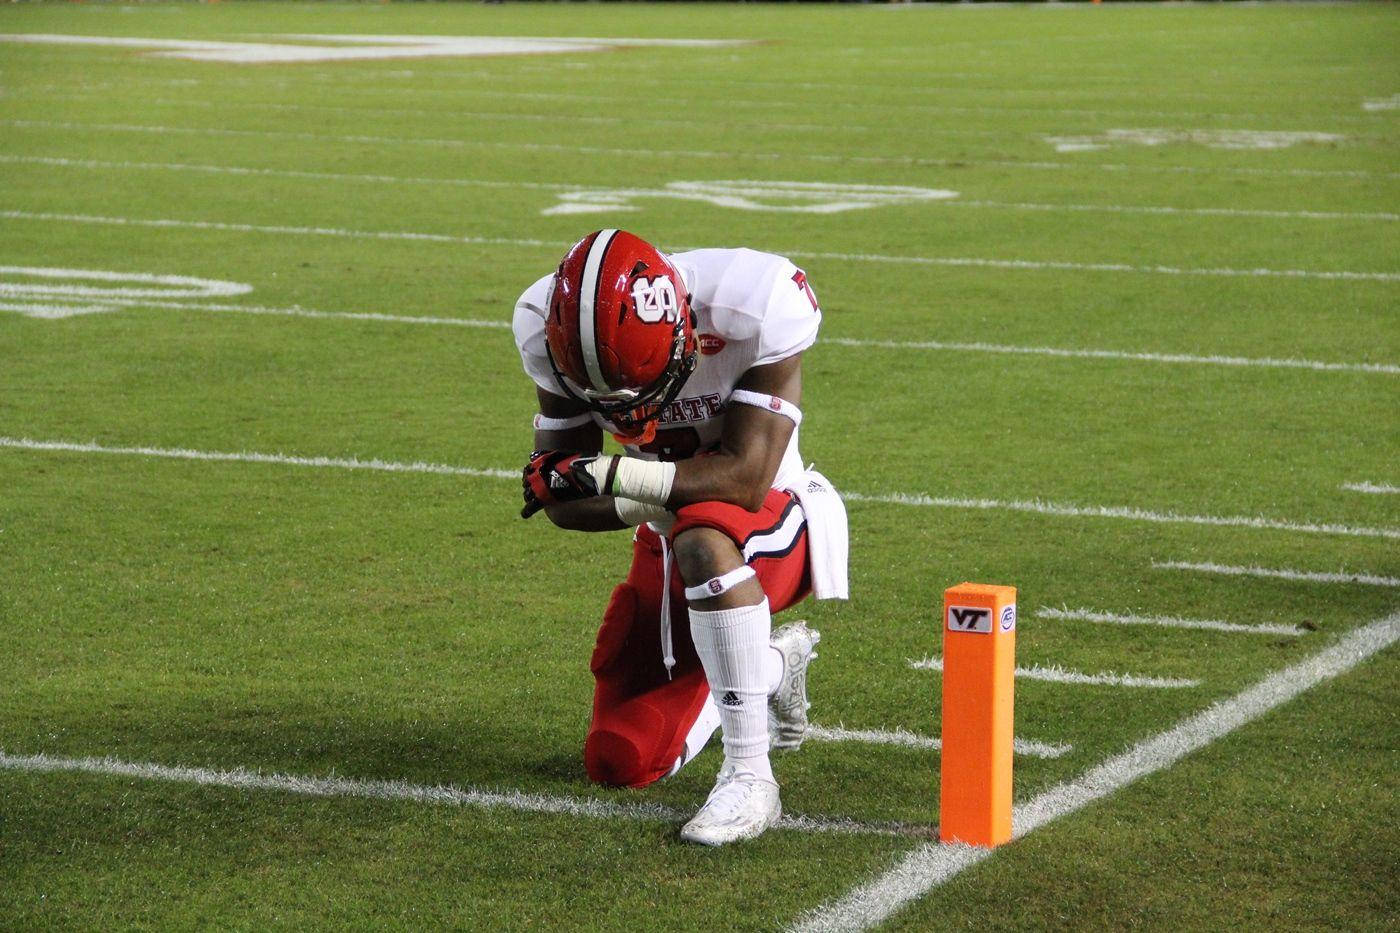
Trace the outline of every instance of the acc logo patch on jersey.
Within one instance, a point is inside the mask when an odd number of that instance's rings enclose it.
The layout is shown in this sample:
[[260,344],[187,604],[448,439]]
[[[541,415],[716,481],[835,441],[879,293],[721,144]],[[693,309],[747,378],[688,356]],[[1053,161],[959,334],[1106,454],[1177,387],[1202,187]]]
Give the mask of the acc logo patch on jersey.
[[698,337],[700,352],[705,355],[714,355],[722,351],[726,345],[726,341],[722,338],[713,334],[700,334]]

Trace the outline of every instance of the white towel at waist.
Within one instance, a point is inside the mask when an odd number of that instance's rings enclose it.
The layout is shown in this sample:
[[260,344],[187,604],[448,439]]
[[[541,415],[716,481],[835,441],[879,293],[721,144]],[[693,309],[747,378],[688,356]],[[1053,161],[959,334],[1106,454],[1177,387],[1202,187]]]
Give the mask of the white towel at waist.
[[805,515],[808,529],[808,548],[813,594],[816,599],[848,599],[848,521],[843,501],[829,481],[819,472],[809,469],[785,488],[797,497]]

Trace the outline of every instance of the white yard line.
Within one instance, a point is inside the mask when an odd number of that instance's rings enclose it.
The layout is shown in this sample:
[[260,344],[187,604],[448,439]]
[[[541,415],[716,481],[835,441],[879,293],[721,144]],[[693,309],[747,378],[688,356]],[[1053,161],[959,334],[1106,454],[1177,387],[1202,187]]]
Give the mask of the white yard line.
[[1288,636],[1300,636],[1306,634],[1307,630],[1299,626],[1287,624],[1262,623],[1258,624],[1233,623],[1222,621],[1182,618],[1166,616],[1148,616],[1111,613],[1085,609],[1065,609],[1049,607],[1040,607],[1032,614],[1038,618],[1071,621],[1083,621],[1124,625],[1146,625],[1175,628],[1217,631],[1223,632]]
[[[441,785],[419,785],[402,781],[268,774],[242,768],[223,770],[126,761],[112,757],[67,758],[44,755],[17,755],[0,752],[0,769],[36,773],[76,773],[229,788],[277,792],[316,797],[355,798],[457,806],[602,819],[679,822],[691,815],[658,804],[617,802],[517,791],[496,791]],[[864,823],[853,820],[788,815],[778,826],[795,831],[888,835],[918,835],[927,829],[898,823]]]
[[1368,482],[1344,483],[1340,488],[1344,490],[1372,494],[1400,494],[1400,487],[1392,484],[1376,484]]
[[[1260,368],[1301,369],[1323,372],[1349,372],[1400,376],[1400,365],[1380,363],[1346,363],[1287,358],[1258,358],[1172,354],[1081,348],[1037,347],[949,341],[893,341],[826,337],[821,344],[845,347],[943,351],[1038,356],[1057,358],[1117,360],[1168,364]],[[477,328],[508,329],[512,323],[503,320],[316,310],[299,306],[281,307],[113,298],[103,297],[101,306],[70,309],[70,313],[113,310],[117,307],[150,307],[198,311],[298,317],[313,319],[339,319]],[[31,313],[50,310],[38,304],[0,304],[0,310],[19,310]],[[1391,491],[1385,487],[1369,487],[1357,491],[1372,492]],[[0,282],[0,295],[5,285]],[[36,316],[57,316],[41,313]]]
[[[886,744],[919,749],[941,750],[941,738],[921,735],[899,728],[893,730],[849,729],[842,726],[829,727],[814,724],[809,726],[807,735],[808,739],[824,742],[859,742],[875,744]],[[1013,741],[1013,751],[1019,755],[1049,759],[1058,758],[1072,751],[1073,745],[1050,743],[1016,737]]]
[[[1089,263],[1043,260],[915,256],[777,249],[790,257],[887,264],[916,265],[1026,271],[1077,271],[1213,277],[1272,277],[1307,279],[1400,282],[1400,273],[1371,271],[1276,269],[1192,268],[1157,265],[1143,266],[1115,263]],[[320,236],[460,244],[542,247],[562,250],[569,243],[522,238],[466,236],[406,231],[370,231],[350,229],[280,225],[267,225],[167,218],[138,218],[17,210],[0,210],[0,217],[15,220],[176,229],[195,229],[287,235]]]
[[561,143],[539,143],[423,137],[320,134],[300,131],[240,130],[221,127],[205,128],[159,125],[96,123],[0,119],[0,127],[74,130],[98,133],[122,132],[173,135],[279,138],[323,141],[329,144],[414,145],[461,148],[486,148],[519,151],[538,151],[649,158],[714,159],[737,164],[747,159],[763,162],[789,164],[802,161],[836,164],[856,164],[961,167],[984,165],[1015,168],[1120,171],[1137,171],[1197,174],[1239,174],[1267,176],[1381,178],[1400,177],[1400,172],[1374,172],[1366,170],[1282,169],[1242,167],[1145,166],[1111,163],[998,160],[967,160],[904,156],[866,155],[809,152],[801,149],[793,152],[750,150],[739,151],[590,146]]
[[[1013,809],[1014,836],[1018,838],[1111,794],[1142,777],[1158,772],[1310,689],[1349,670],[1400,639],[1399,612],[1350,631],[1331,646],[1294,665],[1267,676],[1257,684],[1186,719],[1166,731],[1145,740],[1071,780],[1056,786]],[[888,871],[837,900],[810,911],[797,920],[793,929],[809,933],[864,930],[878,925],[912,901],[994,854],[995,850],[963,845],[927,843],[910,852]]]
[[1330,572],[1301,571],[1287,568],[1267,568],[1255,566],[1242,566],[1174,561],[1154,561],[1150,565],[1156,569],[1180,570],[1225,575],[1235,575],[1282,579],[1305,582],[1372,585],[1387,587],[1400,587],[1400,578],[1363,573],[1356,573],[1344,571]]
[[[1017,511],[1064,517],[1111,518],[1152,522],[1252,528],[1300,533],[1331,534],[1354,537],[1400,538],[1400,528],[1299,523],[1247,516],[1211,516],[1162,513],[1123,507],[1084,507],[1035,501],[945,498],[903,493],[874,495],[845,491],[842,496],[846,501],[884,503],[908,506]],[[397,462],[351,458],[293,456],[252,452],[215,452],[186,449],[137,446],[110,447],[91,442],[50,441],[0,436],[0,448],[150,456],[182,459],[228,461],[455,475],[518,479],[519,470],[470,468],[420,462]]]
[[[0,155],[0,163],[97,170],[134,170],[191,172],[249,177],[269,177],[377,184],[400,184],[474,188],[561,191],[610,191],[615,189],[558,183],[399,176],[378,174],[321,172],[196,163],[117,161],[50,156]],[[931,205],[1043,212],[1096,212],[1155,215],[1212,216],[1275,219],[1398,221],[1400,214],[1391,212],[1349,212],[1211,207],[1205,208],[1147,205],[1009,202],[946,198],[928,201]]]
[[[1091,674],[1065,669],[1056,665],[1049,666],[1033,665],[1027,667],[1015,667],[1015,678],[1080,685],[1111,686],[1174,689],[1198,687],[1201,682],[1197,680],[1126,674],[1122,675],[1111,672]],[[920,660],[908,659],[907,663],[912,669],[943,671],[943,658],[925,658]]]
[[849,501],[928,507],[1002,510],[1068,517],[1087,517],[1110,518],[1157,523],[1256,528],[1310,534],[1334,534],[1346,536],[1400,539],[1400,528],[1353,526],[1334,524],[1303,523],[1252,516],[1221,516],[1184,514],[1173,512],[1159,512],[1129,507],[1107,506],[1082,506],[1033,500],[974,499],[902,493],[870,494],[844,491],[843,498]]
[[520,470],[482,469],[452,466],[425,462],[392,462],[375,459],[363,460],[358,458],[312,457],[251,452],[224,452],[142,446],[108,446],[95,443],[56,442],[0,436],[0,448],[81,453],[94,453],[208,461],[235,462],[328,468],[450,475],[486,478],[519,479]]
[[1380,363],[1339,363],[1293,358],[1258,358],[1211,355],[1176,354],[1096,349],[1082,349],[992,344],[979,342],[935,341],[900,341],[831,337],[824,337],[820,343],[843,346],[901,350],[925,350],[1112,360],[1174,364],[1296,369],[1320,371],[1367,372],[1400,375],[1400,365]]

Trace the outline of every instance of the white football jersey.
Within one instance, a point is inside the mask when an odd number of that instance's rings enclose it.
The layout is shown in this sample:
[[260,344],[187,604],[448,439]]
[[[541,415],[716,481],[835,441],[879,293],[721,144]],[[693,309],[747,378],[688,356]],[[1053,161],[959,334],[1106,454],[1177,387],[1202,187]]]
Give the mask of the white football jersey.
[[[642,448],[627,446],[628,454],[646,459],[680,460],[717,448],[731,394],[742,376],[751,368],[776,362],[799,353],[814,344],[821,319],[821,311],[802,271],[784,257],[746,249],[702,249],[670,255],[691,294],[699,346],[697,364],[677,397],[659,417],[656,439]],[[522,294],[514,311],[513,330],[524,368],[539,387],[554,394],[562,394],[551,369],[545,347],[545,324],[552,273],[539,279]],[[798,448],[798,430],[794,430],[773,485],[784,489],[804,471]],[[606,431],[616,427],[596,412],[593,420]]]

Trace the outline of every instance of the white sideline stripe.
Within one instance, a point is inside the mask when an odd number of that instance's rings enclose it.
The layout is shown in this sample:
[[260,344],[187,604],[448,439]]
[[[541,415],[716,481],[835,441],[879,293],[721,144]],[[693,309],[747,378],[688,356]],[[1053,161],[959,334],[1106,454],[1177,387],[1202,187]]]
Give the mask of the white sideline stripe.
[[[789,257],[857,262],[1038,271],[1044,270],[1105,272],[1218,277],[1280,277],[1284,278],[1391,282],[1400,280],[1400,273],[1339,270],[1188,268],[1159,265],[1139,266],[1116,263],[1084,263],[1060,261],[868,254],[797,250],[784,250]],[[0,216],[6,219],[181,229],[202,229],[227,231],[450,243],[565,248],[568,243],[524,238],[482,237],[400,231],[366,231],[353,229],[254,224],[163,218],[137,218],[16,210],[2,210]]]
[[930,350],[1113,360],[1178,364],[1273,368],[1400,374],[1400,365],[1379,363],[1339,363],[1291,358],[1254,358],[1212,355],[1208,356],[1094,349],[1081,349],[991,344],[979,342],[921,341],[900,341],[846,338],[824,338],[823,343],[852,347]]
[[1295,625],[1270,623],[1253,624],[1235,623],[1213,620],[1190,619],[1166,616],[1146,616],[1110,613],[1086,609],[1068,609],[1041,606],[1033,614],[1039,618],[1069,621],[1083,621],[1127,625],[1152,625],[1171,628],[1193,629],[1240,633],[1292,636],[1306,635],[1307,630]]
[[[1057,819],[1073,813],[1147,775],[1160,771],[1308,690],[1347,671],[1400,639],[1400,612],[1349,631],[1333,645],[1296,664],[1272,674],[1238,694],[1214,704],[1164,732],[1143,741],[1073,779],[1058,785],[1013,809],[1013,835],[1018,839]],[[996,850],[957,844],[925,843],[901,859],[893,868],[838,900],[819,907],[799,917],[793,928],[804,932],[864,930],[879,924],[911,901],[993,854]]]
[[1182,570],[1216,574],[1252,576],[1310,582],[1347,584],[1351,583],[1389,587],[1400,587],[1400,578],[1361,573],[1300,571],[1286,568],[1267,568],[1255,566],[1241,566],[1173,561],[1160,562],[1153,560],[1150,565],[1155,569]]
[[[280,307],[192,302],[103,298],[100,305],[93,306],[85,310],[110,311],[122,307],[145,308],[149,307],[199,311],[215,313],[242,313],[254,315],[289,316],[313,319],[341,319],[395,323],[453,326],[471,328],[510,329],[511,321],[414,315],[397,315],[374,312],[344,312],[316,310],[299,306]],[[25,305],[26,309],[44,309],[48,305]]]
[[[1192,688],[1201,685],[1199,680],[1168,678],[1126,674],[1121,675],[1110,672],[1090,674],[1054,666],[1032,665],[1028,667],[1016,666],[1015,677],[1022,679],[1082,685],[1136,687],[1169,689]],[[943,658],[925,658],[920,660],[908,659],[907,663],[912,669],[943,671]]]
[[[280,792],[317,797],[343,797],[508,810],[591,818],[678,822],[690,815],[658,804],[626,803],[516,791],[492,791],[443,785],[419,785],[402,781],[268,774],[245,769],[221,770],[126,761],[112,757],[67,758],[44,755],[13,755],[0,751],[0,769],[38,773],[69,772],[231,788]],[[784,817],[777,826],[795,831],[887,835],[918,835],[927,829],[899,823],[865,823],[848,819],[830,819],[793,815]]]
[[117,454],[179,459],[269,464],[434,474],[507,479],[517,479],[520,475],[518,470],[478,469],[423,462],[403,463],[371,459],[323,457],[308,457],[250,452],[215,452],[175,448],[106,446],[95,443],[58,442],[0,436],[0,448],[85,453]]
[[[405,184],[557,191],[609,191],[614,189],[556,183],[304,171],[208,164],[117,161],[38,156],[0,155],[0,163],[95,169],[172,171],[337,181],[350,181],[385,184]],[[1388,212],[1346,212],[1227,208],[1194,208],[1165,206],[1069,203],[1063,204],[951,199],[944,198],[926,202],[936,205],[1031,211],[1098,212],[1160,215],[1185,215],[1297,219],[1398,221],[1400,214]],[[604,120],[609,118],[577,118]],[[616,122],[628,122],[620,117]]]
[[[941,738],[921,735],[900,728],[888,730],[848,729],[842,726],[829,727],[809,724],[807,735],[809,739],[831,742],[858,742],[894,745],[920,749],[941,750]],[[1013,739],[1013,750],[1015,754],[1046,759],[1058,758],[1073,750],[1073,746],[1066,744],[1053,744],[1018,737]]]
[[[934,341],[888,341],[832,337],[823,339],[824,344],[847,347],[870,347],[892,349],[937,350],[1059,357],[1244,367],[1306,369],[1315,371],[1371,373],[1389,375],[1400,374],[1400,365],[1375,363],[1344,363],[1291,359],[1201,356],[1093,349],[1074,349]],[[282,315],[318,319],[344,319],[416,324],[504,329],[511,327],[510,321],[416,315],[396,315],[373,312],[341,312],[316,310],[298,306],[278,307],[149,300],[131,300],[103,297],[101,306],[85,307],[86,311],[115,309],[107,306],[154,307],[214,312],[233,312],[260,315]],[[42,306],[12,306],[0,304],[0,309],[42,310]],[[1394,487],[1373,487],[1356,490],[1370,492],[1399,491]]]
[[292,138],[333,143],[361,143],[377,145],[421,145],[466,148],[470,147],[530,151],[567,152],[595,155],[638,157],[711,158],[733,162],[747,158],[760,161],[786,163],[801,160],[824,163],[956,167],[983,165],[1017,168],[1122,171],[1141,171],[1199,174],[1239,174],[1275,176],[1383,178],[1400,177],[1400,172],[1375,172],[1364,170],[1269,169],[1265,168],[1210,168],[1187,166],[1136,166],[1125,164],[998,160],[969,161],[908,156],[851,155],[838,153],[741,151],[654,149],[418,137],[323,134],[296,131],[244,130],[214,127],[208,128],[10,119],[0,121],[0,125],[22,128],[65,129],[84,131],[129,132],[215,136]]
[[1395,494],[1400,493],[1400,486],[1388,484],[1375,484],[1368,482],[1361,482],[1359,483],[1344,483],[1340,488],[1344,490],[1373,494]]
[[[1151,512],[1139,509],[1116,507],[1080,507],[1033,501],[945,498],[906,494],[869,495],[857,492],[844,492],[841,497],[846,501],[882,503],[911,506],[1021,511],[1065,517],[1115,518],[1163,523],[1178,523],[1251,528],[1362,537],[1400,538],[1400,529],[1298,523],[1243,516],[1206,516]],[[251,452],[214,452],[175,448],[137,447],[108,447],[97,444],[39,440],[0,436],[0,448],[142,455],[185,459],[234,461],[456,475],[518,479],[518,470],[470,468],[420,462],[409,463],[351,458],[303,457]]]
[[1253,516],[1220,516],[1183,514],[1172,512],[1157,512],[1129,507],[1079,506],[1039,501],[954,498],[902,493],[872,494],[845,491],[841,496],[847,501],[930,507],[1006,510],[1058,516],[1114,518],[1159,523],[1253,528],[1315,534],[1333,534],[1355,537],[1400,538],[1400,528],[1352,526],[1336,524],[1301,523]]

